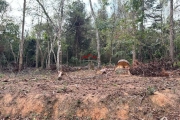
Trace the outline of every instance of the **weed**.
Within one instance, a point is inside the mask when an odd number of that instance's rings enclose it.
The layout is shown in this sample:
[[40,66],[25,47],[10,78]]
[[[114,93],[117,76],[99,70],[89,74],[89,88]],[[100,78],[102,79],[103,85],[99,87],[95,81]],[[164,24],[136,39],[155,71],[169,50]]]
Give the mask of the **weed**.
[[66,92],[67,92],[67,86],[64,85],[63,87],[58,89],[57,92],[57,93]]
[[149,86],[147,89],[147,95],[154,95],[155,89],[154,87]]
[[62,89],[63,92],[67,92],[67,87],[65,85]]
[[82,104],[81,100],[78,99],[76,105],[76,107],[80,107],[81,103]]
[[92,120],[92,118],[91,117],[87,117],[86,120]]
[[2,74],[0,74],[0,78],[1,78],[5,75]]
[[108,87],[107,83],[105,86],[104,84],[104,88],[108,88]]

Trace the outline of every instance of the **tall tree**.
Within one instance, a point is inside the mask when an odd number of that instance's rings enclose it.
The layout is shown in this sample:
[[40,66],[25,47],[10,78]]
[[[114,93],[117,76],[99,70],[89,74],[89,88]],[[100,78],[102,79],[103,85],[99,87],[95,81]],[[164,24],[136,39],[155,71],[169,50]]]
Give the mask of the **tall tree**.
[[100,42],[99,33],[97,25],[97,19],[95,14],[93,8],[91,0],[89,0],[91,11],[92,15],[94,19],[95,25],[96,35],[97,45],[97,49],[98,57],[97,55],[98,68],[100,68],[101,63],[101,59],[100,55],[101,57],[100,50]]
[[62,44],[61,39],[62,34],[63,16],[64,2],[66,0],[61,0],[58,11],[61,13],[58,13],[58,33],[57,31],[58,36],[57,45],[58,45],[57,56],[57,61],[56,65],[58,72],[59,70],[62,71],[62,46],[61,48]]
[[0,53],[3,51],[4,47],[3,42],[4,44],[4,42],[2,38],[2,34],[5,29],[5,25],[3,23],[4,20],[3,19],[4,13],[6,12],[8,5],[8,3],[6,1],[2,0],[0,0]]
[[72,53],[72,60],[75,56],[76,60],[75,63],[81,56],[81,54],[85,54],[84,50],[85,51],[88,51],[87,47],[88,48],[89,48],[90,40],[88,36],[89,35],[88,30],[89,32],[91,28],[90,19],[90,18],[87,14],[85,10],[85,4],[83,2],[79,1],[75,1],[67,8],[69,8],[67,14],[66,23],[65,25],[67,33],[66,34],[66,41],[68,45],[69,43],[69,52]]
[[23,70],[22,69],[23,61],[23,54],[24,40],[24,32],[25,18],[26,4],[26,0],[24,0],[23,11],[23,15],[22,28],[22,34],[21,38],[19,52],[20,50],[19,56],[20,54],[19,61],[19,71]]
[[0,25],[3,19],[4,15],[5,11],[6,12],[8,5],[8,3],[6,1],[2,0],[0,0]]
[[169,35],[170,39],[170,45],[169,49],[171,62],[173,63],[174,61],[174,28],[173,15],[173,0],[170,0],[170,37]]
[[48,20],[52,25],[55,32],[55,34],[54,38],[57,38],[57,44],[58,48],[57,52],[57,56],[56,61],[57,59],[56,66],[56,67],[58,71],[61,70],[62,70],[62,51],[61,46],[62,48],[61,43],[62,31],[63,15],[64,4],[65,0],[58,1],[56,8],[57,8],[56,11],[57,12],[53,15],[56,16],[56,21],[55,23],[49,15],[46,9],[42,3],[41,4],[40,0],[36,0],[43,10],[43,11],[46,16]]

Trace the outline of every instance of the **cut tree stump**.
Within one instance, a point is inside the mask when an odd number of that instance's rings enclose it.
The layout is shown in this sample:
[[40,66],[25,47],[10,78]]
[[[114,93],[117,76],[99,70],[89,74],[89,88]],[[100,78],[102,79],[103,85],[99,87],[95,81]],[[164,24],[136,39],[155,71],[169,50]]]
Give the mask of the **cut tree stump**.
[[131,75],[130,70],[129,72],[130,66],[130,65],[128,61],[124,59],[120,59],[122,60],[119,60],[115,68],[115,72],[116,74],[125,75]]

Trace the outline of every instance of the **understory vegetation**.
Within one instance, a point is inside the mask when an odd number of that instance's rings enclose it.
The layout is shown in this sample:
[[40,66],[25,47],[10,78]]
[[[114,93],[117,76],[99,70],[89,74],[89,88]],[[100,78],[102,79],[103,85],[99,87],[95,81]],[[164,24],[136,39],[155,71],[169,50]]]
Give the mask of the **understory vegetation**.
[[[0,68],[2,69],[16,67],[18,69],[20,57],[20,45],[22,41],[22,38],[24,38],[23,57],[22,55],[23,63],[23,67],[50,68],[54,65],[58,68],[57,63],[61,65],[68,65],[72,66],[87,65],[90,61],[97,65],[98,53],[100,53],[100,57],[101,65],[116,64],[119,59],[126,59],[131,63],[135,60],[146,63],[147,62],[159,59],[165,59],[174,63],[174,65],[179,66],[180,54],[180,39],[179,9],[179,5],[178,1],[156,0],[100,0],[92,4],[93,12],[90,8],[89,2],[81,0],[57,1],[53,0],[47,1],[32,0],[26,3],[26,15],[27,17],[31,16],[31,26],[27,31],[26,29],[23,37],[21,37],[21,23],[14,19],[9,14],[13,6],[5,0],[0,0],[0,15],[2,16],[0,22]],[[97,49],[98,43],[101,49]],[[93,19],[93,13],[94,11],[95,18]],[[25,26],[28,21],[25,20]],[[97,41],[99,37],[99,43]]]

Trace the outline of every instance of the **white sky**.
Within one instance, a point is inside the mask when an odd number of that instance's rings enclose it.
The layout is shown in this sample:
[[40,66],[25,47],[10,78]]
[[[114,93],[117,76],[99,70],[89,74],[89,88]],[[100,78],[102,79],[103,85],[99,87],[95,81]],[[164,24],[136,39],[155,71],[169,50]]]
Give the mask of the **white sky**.
[[[10,16],[14,18],[13,19],[17,24],[21,25],[22,21],[21,23],[22,19],[22,14],[23,4],[24,0],[6,0],[10,5],[11,10],[10,8],[11,13],[10,11]],[[26,15],[26,26],[25,28],[26,30],[30,28],[31,26],[32,28],[32,17],[28,15]],[[87,7],[88,11],[90,11],[89,2],[89,0],[83,0],[86,4],[86,9]],[[179,13],[180,6],[179,9],[176,9],[174,17],[177,19],[177,16],[179,19],[179,15],[176,13]],[[98,0],[92,0],[93,4],[93,5],[96,9],[98,7],[94,4],[98,4],[97,3]],[[180,5],[180,1],[178,4],[178,0],[174,0],[174,6],[178,5],[179,3]],[[169,7],[167,7],[166,12],[168,16],[169,13]],[[27,1],[27,6],[28,4],[28,2],[32,0],[25,0]]]
[[[5,0],[9,3],[10,7],[10,13],[7,14],[11,15],[9,16],[13,18],[14,22],[20,25],[21,25],[22,17],[23,16],[22,13],[23,15],[22,9],[23,11],[23,6],[24,0]],[[30,29],[31,26],[32,28],[32,17],[26,14],[25,23],[26,23],[25,28],[26,30]],[[89,11],[90,10],[89,5],[89,0],[82,0],[86,3],[86,7]],[[92,0],[93,5],[95,5],[97,3],[97,0]],[[28,7],[28,2],[31,0],[26,0],[27,4]],[[95,7],[97,6],[93,6]]]

